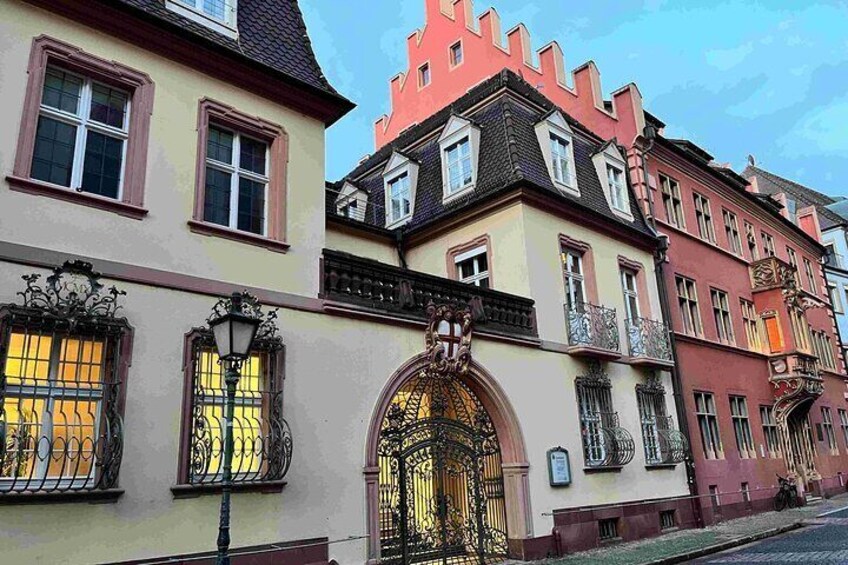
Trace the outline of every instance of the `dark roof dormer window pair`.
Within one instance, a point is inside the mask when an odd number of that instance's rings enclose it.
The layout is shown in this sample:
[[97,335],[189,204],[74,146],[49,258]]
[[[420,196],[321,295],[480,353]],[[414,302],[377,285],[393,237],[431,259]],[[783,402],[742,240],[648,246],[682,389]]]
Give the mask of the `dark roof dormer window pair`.
[[165,0],[166,8],[190,20],[232,39],[237,39],[238,35],[237,22],[237,6],[238,0]]
[[[572,196],[580,197],[581,192],[576,173],[576,163],[574,153],[574,132],[561,112],[553,111],[535,125],[537,138],[552,182],[556,189]],[[614,142],[610,141],[601,146],[592,156],[592,160],[609,206],[612,212],[623,219],[630,221],[634,219],[631,212],[625,172],[626,164],[625,157]]]

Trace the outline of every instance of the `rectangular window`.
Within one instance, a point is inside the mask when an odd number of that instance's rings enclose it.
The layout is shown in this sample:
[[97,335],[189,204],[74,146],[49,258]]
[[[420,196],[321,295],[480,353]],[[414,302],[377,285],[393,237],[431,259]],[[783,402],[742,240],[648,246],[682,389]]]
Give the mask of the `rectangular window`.
[[741,491],[743,502],[748,503],[752,502],[751,501],[749,483],[747,482],[741,482]]
[[722,212],[726,235],[728,242],[729,250],[734,254],[740,256],[742,255],[742,245],[737,218],[735,214],[723,208]]
[[452,66],[457,66],[463,62],[463,53],[462,44],[460,40],[450,47],[450,61]]
[[676,276],[676,283],[679,307],[683,323],[683,332],[689,335],[699,336],[702,335],[702,327],[699,310],[695,282],[689,279],[680,276]]
[[660,518],[660,522],[661,530],[667,530],[672,529],[676,527],[676,523],[675,510],[664,510],[659,512]]
[[666,442],[661,439],[661,431],[671,429],[670,420],[666,412],[664,390],[637,386],[637,401],[642,427],[643,442],[645,457],[647,465],[656,465],[669,462],[673,456]]
[[344,217],[354,219],[362,219],[358,209],[358,201],[354,198],[347,203],[343,205],[339,209],[339,214]]
[[844,313],[844,309],[842,303],[840,295],[835,285],[828,283],[827,288],[828,292],[834,312],[839,313]]
[[567,306],[569,310],[582,311],[586,299],[582,254],[576,251],[564,248],[561,255],[562,259],[565,284]]
[[[280,480],[287,470],[291,455],[288,428],[282,416],[282,343],[277,339],[258,339],[248,359],[243,363],[236,391],[233,427],[234,450],[232,464],[233,480],[237,483]],[[184,408],[190,415],[184,426],[180,483],[185,484],[213,484],[222,482],[223,463],[224,413],[226,407],[227,389],[211,333],[207,331],[196,331],[187,341],[192,360],[186,370],[189,386]]]
[[579,413],[581,422],[581,433],[584,451],[584,460],[587,467],[594,467],[614,464],[616,458],[614,453],[609,450],[616,447],[607,440],[608,428],[614,427],[617,416],[612,410],[612,400],[610,386],[584,382],[579,377],[576,384]]
[[59,68],[48,66],[45,74],[31,166],[31,178],[111,199],[121,200],[126,144],[130,119],[129,97],[128,93]]
[[204,221],[243,231],[266,236],[266,228],[268,173],[268,146],[265,142],[253,139],[237,131],[210,124],[207,139],[206,162],[206,178],[204,212]]
[[737,448],[741,457],[746,459],[755,457],[755,448],[749,421],[746,398],[739,396],[730,396],[731,417],[736,441]]
[[813,268],[811,263],[809,259],[805,258],[803,260],[805,272],[807,279],[808,285],[808,289],[812,294],[816,294],[817,292],[816,278],[815,277]]
[[711,301],[717,332],[718,339],[723,343],[732,344],[735,342],[729,307],[729,301],[727,293],[716,289],[711,289]]
[[445,149],[445,155],[447,164],[448,182],[448,195],[455,194],[471,184],[473,177],[472,163],[470,149],[470,141],[467,137]]
[[695,207],[696,218],[698,227],[698,234],[701,239],[711,242],[715,242],[715,236],[710,208],[709,200],[705,197],[695,192],[693,196]]
[[762,231],[761,233],[763,245],[763,252],[765,257],[775,257],[776,255],[774,240],[772,236],[766,232]]
[[822,419],[822,425],[824,432],[825,439],[831,454],[834,455],[838,455],[838,449],[835,432],[834,433],[831,408],[827,407],[821,407]]
[[700,432],[700,436],[706,459],[724,459],[719,431],[713,393],[697,392],[694,395],[697,420]]
[[710,496],[712,509],[715,511],[718,511],[720,505],[719,490],[717,485],[709,485],[708,489]]
[[765,443],[765,448],[768,453],[768,457],[773,458],[777,458],[781,457],[781,449],[776,421],[775,422],[772,406],[761,405],[759,409]]
[[487,250],[486,246],[481,246],[469,251],[456,255],[454,259],[457,272],[457,279],[462,282],[484,288],[489,288],[490,284]]
[[551,152],[554,176],[556,181],[569,186],[573,185],[573,169],[571,161],[571,152],[569,147],[570,143],[562,138],[554,134],[550,134]]
[[626,185],[624,178],[624,172],[620,168],[607,164],[607,172],[611,203],[613,207],[617,210],[625,212],[629,212],[629,204]]
[[754,261],[759,260],[760,256],[757,244],[757,239],[755,233],[754,226],[745,220],[744,225],[745,231],[747,244],[751,260]]
[[599,537],[601,541],[607,541],[616,539],[619,537],[618,530],[618,518],[610,518],[608,519],[602,519],[598,521],[599,529]]
[[793,274],[796,284],[800,285],[800,275],[798,267],[797,256],[795,250],[788,246],[786,248],[789,266],[793,267]]
[[388,182],[389,207],[388,211],[389,217],[389,225],[408,217],[411,212],[411,197],[410,182],[408,173],[404,173]]
[[206,16],[213,19],[229,25],[233,25],[237,0],[175,0],[178,2],[185,5]]
[[685,220],[682,205],[682,201],[679,183],[675,180],[661,174],[659,176],[663,203],[668,223],[678,228],[685,229]]
[[740,299],[743,323],[744,326],[749,350],[759,352],[763,352],[763,345],[756,310],[753,302],[744,299]]
[[634,320],[640,317],[638,292],[637,287],[637,273],[630,269],[621,269],[620,273],[625,305],[625,314],[627,320]]
[[426,64],[420,66],[418,70],[418,84],[419,88],[424,88],[430,84],[430,68],[428,63],[424,63]]
[[813,353],[811,346],[812,339],[809,325],[802,310],[790,308],[789,313],[790,321],[792,326],[795,339],[795,345],[798,350],[808,353]]
[[840,424],[842,431],[844,440],[846,445],[846,449],[848,449],[848,412],[844,409],[838,409],[838,413],[840,420]]

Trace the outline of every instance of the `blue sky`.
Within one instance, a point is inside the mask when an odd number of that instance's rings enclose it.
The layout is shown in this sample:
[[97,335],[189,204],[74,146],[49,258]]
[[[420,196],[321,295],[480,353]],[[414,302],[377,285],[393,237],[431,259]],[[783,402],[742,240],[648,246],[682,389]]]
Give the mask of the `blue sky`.
[[[592,58],[600,69],[605,95],[631,80],[639,84],[647,109],[667,122],[666,136],[689,138],[711,152],[719,162],[729,162],[741,172],[749,152],[755,155],[760,166],[826,193],[848,197],[848,2],[760,1],[695,2],[656,0],[476,0],[476,15],[493,5],[498,11],[504,31],[523,21],[530,31],[535,50],[554,38],[561,44],[569,70]],[[327,178],[335,181],[351,169],[363,155],[374,151],[373,121],[388,110],[388,79],[406,68],[405,37],[424,22],[424,0],[302,0],[301,5],[317,57],[331,82],[359,106],[327,132]]]

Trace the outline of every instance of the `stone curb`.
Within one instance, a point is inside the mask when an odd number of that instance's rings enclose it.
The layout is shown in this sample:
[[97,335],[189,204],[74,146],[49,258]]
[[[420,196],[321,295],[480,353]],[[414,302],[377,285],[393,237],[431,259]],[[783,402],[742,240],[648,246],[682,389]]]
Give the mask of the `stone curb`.
[[703,548],[672,556],[644,563],[643,565],[669,565],[686,562],[695,559],[737,547],[745,545],[771,537],[799,529],[805,525],[799,521],[788,525],[778,527]]

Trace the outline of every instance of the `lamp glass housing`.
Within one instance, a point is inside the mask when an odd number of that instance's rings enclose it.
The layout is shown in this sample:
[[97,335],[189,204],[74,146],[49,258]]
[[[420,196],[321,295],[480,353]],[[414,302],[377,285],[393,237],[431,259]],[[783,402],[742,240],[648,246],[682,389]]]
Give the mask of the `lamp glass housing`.
[[259,320],[239,314],[231,312],[210,323],[220,359],[225,361],[236,360],[243,360],[248,357],[259,326]]

